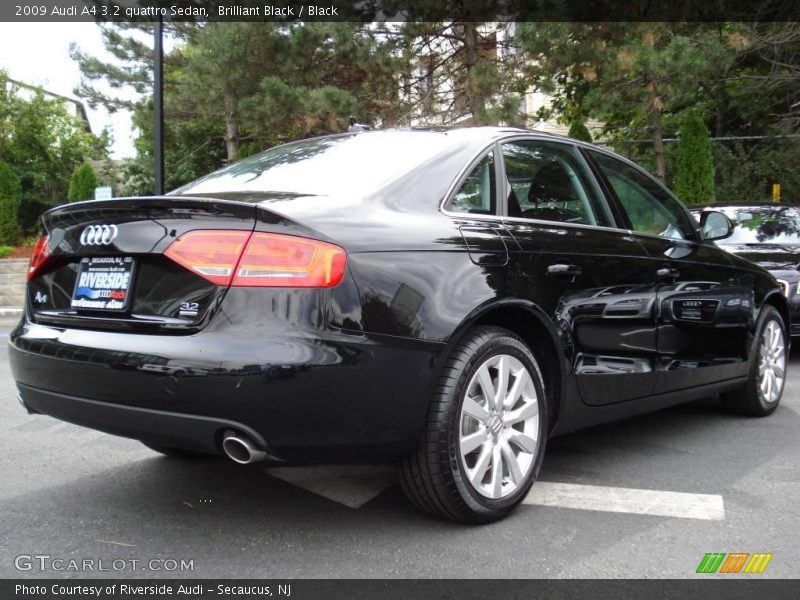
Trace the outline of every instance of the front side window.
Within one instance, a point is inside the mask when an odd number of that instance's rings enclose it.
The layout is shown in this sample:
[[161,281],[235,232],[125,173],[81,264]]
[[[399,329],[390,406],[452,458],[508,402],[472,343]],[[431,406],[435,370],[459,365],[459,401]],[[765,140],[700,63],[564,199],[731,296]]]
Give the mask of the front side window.
[[640,170],[622,161],[603,153],[590,150],[589,152],[610,185],[628,217],[634,231],[675,239],[694,239],[694,227],[682,206],[664,189]]
[[608,226],[610,222],[607,210],[593,187],[573,146],[569,145],[532,140],[523,140],[502,143],[502,151],[508,183],[508,217]]
[[464,180],[455,194],[448,204],[447,209],[454,212],[462,213],[496,215],[496,175],[492,151],[478,162]]

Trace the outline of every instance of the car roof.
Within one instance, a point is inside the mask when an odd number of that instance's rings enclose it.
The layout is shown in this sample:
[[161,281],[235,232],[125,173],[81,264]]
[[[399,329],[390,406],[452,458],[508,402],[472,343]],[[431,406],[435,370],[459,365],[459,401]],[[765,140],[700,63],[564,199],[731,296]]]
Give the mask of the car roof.
[[321,137],[343,136],[350,135],[368,135],[376,133],[438,133],[450,137],[455,140],[473,142],[482,140],[488,142],[516,135],[527,135],[551,139],[558,139],[579,144],[586,144],[588,143],[564,135],[512,126],[416,126],[412,127],[377,128],[354,132],[344,132]]

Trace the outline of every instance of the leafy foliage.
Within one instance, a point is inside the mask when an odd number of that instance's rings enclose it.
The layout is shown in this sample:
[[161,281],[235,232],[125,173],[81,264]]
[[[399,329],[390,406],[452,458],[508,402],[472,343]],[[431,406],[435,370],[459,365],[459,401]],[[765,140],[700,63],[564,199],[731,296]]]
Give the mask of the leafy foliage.
[[18,218],[18,213],[20,201],[20,194],[21,188],[19,179],[13,171],[10,165],[4,162],[0,162],[0,244],[9,245],[14,245],[17,241],[19,233]]
[[571,125],[568,134],[571,138],[591,143],[593,140],[590,132],[586,126],[582,121],[574,121]]
[[94,199],[94,189],[99,185],[98,179],[92,167],[88,163],[84,163],[75,168],[72,174],[70,181],[68,195],[69,202],[73,202]]
[[90,158],[102,158],[107,156],[107,148],[110,141],[108,133],[104,131],[98,137],[87,131],[83,123],[68,113],[63,101],[48,98],[39,90],[29,90],[23,95],[17,87],[6,80],[4,74],[0,71],[0,160],[9,163],[21,181],[21,196],[19,214],[19,225],[24,232],[31,232],[35,227],[36,219],[43,210],[66,200],[70,177],[75,167]]

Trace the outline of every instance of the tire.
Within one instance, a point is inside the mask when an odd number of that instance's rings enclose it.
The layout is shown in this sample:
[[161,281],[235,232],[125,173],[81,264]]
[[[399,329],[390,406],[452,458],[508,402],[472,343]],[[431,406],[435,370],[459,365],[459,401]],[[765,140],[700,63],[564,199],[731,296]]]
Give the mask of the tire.
[[[493,522],[505,517],[524,499],[540,470],[546,443],[548,408],[541,371],[533,354],[523,340],[510,331],[497,327],[480,326],[469,331],[453,351],[437,383],[430,405],[425,426],[414,453],[405,459],[400,466],[401,486],[412,504],[429,515],[465,523],[478,524]],[[481,379],[495,392],[501,370],[506,372],[503,406],[495,405],[491,394],[486,394]]]
[[720,395],[724,407],[732,412],[746,416],[763,417],[772,414],[779,404],[786,381],[787,361],[786,327],[780,314],[773,306],[765,305],[760,314],[751,352],[751,362],[747,384],[741,388]]
[[195,451],[165,446],[144,441],[141,441],[142,444],[154,451],[171,458],[177,458],[187,460],[207,459],[213,457],[213,455]]

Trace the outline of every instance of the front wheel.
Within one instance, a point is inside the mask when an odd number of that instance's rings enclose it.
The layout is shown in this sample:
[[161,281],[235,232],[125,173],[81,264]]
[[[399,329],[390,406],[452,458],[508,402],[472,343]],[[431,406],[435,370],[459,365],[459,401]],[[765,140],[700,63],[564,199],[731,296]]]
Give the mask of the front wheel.
[[429,409],[426,425],[415,452],[401,464],[401,485],[413,505],[430,514],[466,523],[488,523],[504,517],[525,498],[540,468],[546,443],[547,405],[542,375],[534,355],[523,340],[510,331],[496,327],[476,327],[466,335],[454,351],[441,376]]
[[780,403],[786,379],[787,359],[786,329],[781,315],[774,307],[767,305],[762,310],[758,323],[747,384],[741,388],[721,395],[722,404],[728,409],[741,415],[761,417],[772,414]]

